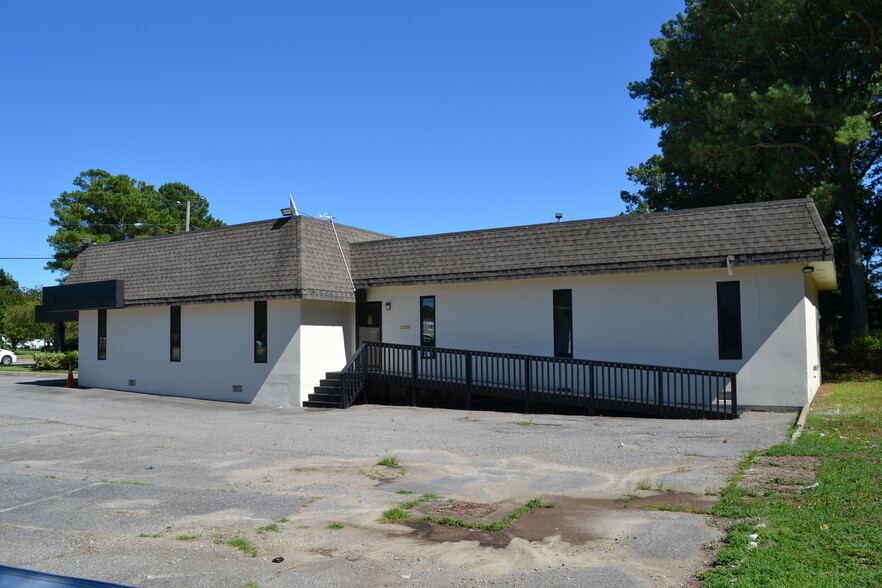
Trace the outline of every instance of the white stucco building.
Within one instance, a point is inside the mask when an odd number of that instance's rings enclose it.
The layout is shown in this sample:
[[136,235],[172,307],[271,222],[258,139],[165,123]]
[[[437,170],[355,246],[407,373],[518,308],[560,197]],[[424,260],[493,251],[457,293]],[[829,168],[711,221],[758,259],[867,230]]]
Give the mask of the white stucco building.
[[[832,246],[811,200],[792,200],[397,239],[312,218],[295,217],[89,247],[80,254],[53,310],[80,310],[80,385],[281,406],[299,406],[327,372],[341,369],[363,341],[524,355],[737,372],[739,407],[801,407],[811,400],[820,383],[818,291],[836,288]],[[112,280],[123,284],[121,299],[103,308],[65,299],[65,288]]]

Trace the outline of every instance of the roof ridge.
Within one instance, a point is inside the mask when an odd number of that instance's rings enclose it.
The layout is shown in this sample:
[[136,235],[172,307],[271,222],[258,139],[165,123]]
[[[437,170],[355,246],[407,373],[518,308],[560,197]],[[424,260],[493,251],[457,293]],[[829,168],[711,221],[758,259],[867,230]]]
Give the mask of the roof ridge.
[[467,230],[463,231],[446,232],[395,238],[396,241],[412,241],[454,236],[540,228],[547,227],[572,226],[594,224],[649,221],[659,217],[701,215],[707,215],[724,210],[736,210],[750,208],[785,206],[791,206],[802,203],[814,202],[809,198],[771,201],[765,201],[664,211],[659,211],[642,214],[621,214],[614,216],[530,224]]

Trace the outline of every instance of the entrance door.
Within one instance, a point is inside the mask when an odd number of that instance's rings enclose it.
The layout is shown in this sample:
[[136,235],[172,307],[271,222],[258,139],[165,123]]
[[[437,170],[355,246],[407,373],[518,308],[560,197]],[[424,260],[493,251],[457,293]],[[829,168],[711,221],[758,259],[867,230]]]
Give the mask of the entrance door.
[[382,302],[363,302],[356,305],[356,324],[357,336],[356,347],[365,342],[378,342],[382,341]]

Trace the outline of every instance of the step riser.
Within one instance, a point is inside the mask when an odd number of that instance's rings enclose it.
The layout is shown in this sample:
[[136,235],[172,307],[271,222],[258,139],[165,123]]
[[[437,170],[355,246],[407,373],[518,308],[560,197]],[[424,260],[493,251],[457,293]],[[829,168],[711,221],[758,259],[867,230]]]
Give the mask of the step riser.
[[302,403],[304,408],[328,408],[332,409],[335,408],[340,408],[340,403],[335,403],[315,401],[306,401]]
[[308,394],[308,400],[310,401],[333,402],[340,403],[342,399],[342,395],[322,394]]

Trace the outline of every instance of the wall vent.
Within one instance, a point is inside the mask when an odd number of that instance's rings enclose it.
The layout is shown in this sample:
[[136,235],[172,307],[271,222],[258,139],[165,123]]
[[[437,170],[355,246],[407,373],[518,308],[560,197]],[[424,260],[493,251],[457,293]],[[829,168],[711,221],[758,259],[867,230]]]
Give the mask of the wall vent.
[[242,385],[233,385],[232,387],[232,391],[235,392],[242,392],[243,390],[243,389]]
[[128,385],[131,386],[135,386],[136,384],[136,380],[134,379],[129,379],[128,381]]

